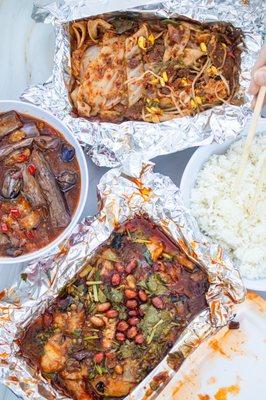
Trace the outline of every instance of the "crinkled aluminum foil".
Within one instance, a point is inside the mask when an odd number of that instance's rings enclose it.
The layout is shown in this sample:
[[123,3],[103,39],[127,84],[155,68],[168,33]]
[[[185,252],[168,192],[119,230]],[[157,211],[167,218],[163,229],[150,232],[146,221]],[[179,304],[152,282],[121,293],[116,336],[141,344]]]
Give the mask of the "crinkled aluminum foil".
[[266,2],[259,0],[251,0],[247,6],[242,0],[177,0],[167,0],[160,3],[138,7],[128,12],[142,13],[144,12],[165,18],[174,17],[180,14],[201,21],[227,21],[242,29],[245,35],[246,50],[242,54],[240,81],[244,102],[243,106],[224,105],[208,110],[193,117],[185,117],[157,124],[142,122],[129,121],[118,124],[91,122],[83,118],[74,118],[69,114],[72,108],[68,98],[67,87],[70,80],[70,49],[69,38],[65,23],[75,19],[83,18],[100,13],[104,10],[114,9],[119,3],[122,9],[126,1],[102,0],[63,0],[57,1],[48,0],[48,4],[42,7],[35,5],[33,13],[33,18],[38,21],[51,22],[55,25],[56,33],[56,42],[53,75],[46,84],[28,88],[20,98],[38,105],[53,113],[69,126],[97,165],[113,167],[117,166],[125,160],[129,154],[140,152],[146,160],[156,156],[170,153],[194,146],[209,144],[213,142],[222,142],[230,138],[235,138],[240,132],[251,115],[250,98],[245,93],[249,84],[250,72],[262,44],[263,31],[265,31],[265,24]]
[[[47,306],[57,295],[60,289],[72,278],[85,262],[110,235],[117,223],[121,223],[139,213],[146,213],[182,246],[186,252],[194,255],[208,274],[210,287],[206,297],[210,308],[200,313],[188,326],[171,351],[181,353],[186,357],[198,346],[201,341],[227,323],[232,316],[234,303],[242,302],[246,293],[239,274],[227,256],[217,245],[211,244],[206,237],[201,234],[196,223],[182,203],[179,190],[168,177],[153,172],[153,162],[142,163],[140,156],[131,156],[125,166],[108,172],[103,177],[98,186],[101,210],[96,217],[86,220],[76,228],[70,239],[65,242],[59,253],[55,253],[40,261],[34,262],[24,270],[23,279],[10,289],[0,294],[0,375],[1,380],[23,399],[49,399],[66,400],[65,396],[59,394],[35,371],[31,368],[17,355],[18,347],[15,341],[30,321],[44,311]],[[168,366],[166,357],[145,379],[126,400],[133,399],[141,400],[154,376],[163,371],[168,371],[168,380],[176,373]]]

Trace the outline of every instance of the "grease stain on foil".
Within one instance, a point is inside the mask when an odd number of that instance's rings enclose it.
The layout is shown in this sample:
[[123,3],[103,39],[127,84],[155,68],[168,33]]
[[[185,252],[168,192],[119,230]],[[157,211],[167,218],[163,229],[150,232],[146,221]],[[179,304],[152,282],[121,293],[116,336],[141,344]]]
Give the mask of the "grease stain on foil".
[[237,384],[233,385],[231,385],[227,387],[223,387],[218,390],[214,396],[215,400],[228,400],[228,396],[231,394],[235,396],[239,394],[240,392],[240,386]]

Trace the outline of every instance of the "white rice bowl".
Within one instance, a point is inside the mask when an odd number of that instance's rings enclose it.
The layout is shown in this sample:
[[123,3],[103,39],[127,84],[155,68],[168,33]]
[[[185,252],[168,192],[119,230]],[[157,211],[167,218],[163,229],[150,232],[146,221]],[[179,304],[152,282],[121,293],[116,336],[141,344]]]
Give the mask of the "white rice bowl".
[[192,189],[190,206],[193,214],[197,220],[202,231],[209,236],[213,238],[229,251],[238,265],[243,276],[250,279],[258,279],[266,277],[266,182],[264,177],[262,188],[258,190],[262,175],[263,162],[266,158],[266,132],[255,137],[251,150],[248,162],[236,197],[232,199],[232,190],[234,186],[244,145],[245,139],[233,143],[224,155],[213,155],[204,165],[198,175],[195,187]]

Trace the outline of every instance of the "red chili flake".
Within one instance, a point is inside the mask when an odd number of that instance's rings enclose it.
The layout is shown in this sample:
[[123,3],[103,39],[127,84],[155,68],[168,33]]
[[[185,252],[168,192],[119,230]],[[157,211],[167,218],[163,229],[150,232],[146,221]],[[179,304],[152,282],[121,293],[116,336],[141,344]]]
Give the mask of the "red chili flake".
[[29,231],[25,233],[28,239],[33,239],[34,237],[34,235],[32,231]]
[[97,353],[96,355],[95,353],[93,360],[94,358],[94,362],[97,364],[99,364],[103,361],[104,357],[104,354],[102,353]]
[[235,56],[233,52],[232,51],[228,51],[227,54],[234,59],[235,59]]
[[29,157],[28,155],[22,154],[18,157],[18,162],[24,162],[28,161]]
[[34,175],[36,171],[36,168],[34,164],[30,164],[28,167],[28,172],[32,175]]
[[21,215],[19,209],[15,208],[12,208],[10,211],[10,216],[14,218],[19,218]]
[[1,226],[2,233],[3,232],[8,232],[9,228],[8,230],[8,225],[6,223],[2,223]]

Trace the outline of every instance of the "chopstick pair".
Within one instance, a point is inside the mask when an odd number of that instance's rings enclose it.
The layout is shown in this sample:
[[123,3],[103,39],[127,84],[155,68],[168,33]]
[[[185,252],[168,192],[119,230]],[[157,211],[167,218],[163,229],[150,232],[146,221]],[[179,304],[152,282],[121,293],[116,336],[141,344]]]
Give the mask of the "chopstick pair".
[[[241,184],[243,176],[248,160],[252,144],[256,133],[256,129],[263,105],[266,92],[266,86],[262,86],[259,91],[255,105],[250,127],[248,133],[241,159],[238,172],[233,190],[233,198],[235,198]],[[258,191],[262,188],[266,173],[265,174],[266,163],[265,159],[262,165],[262,171],[260,175],[259,182],[255,196],[256,203],[258,198],[259,193]]]

